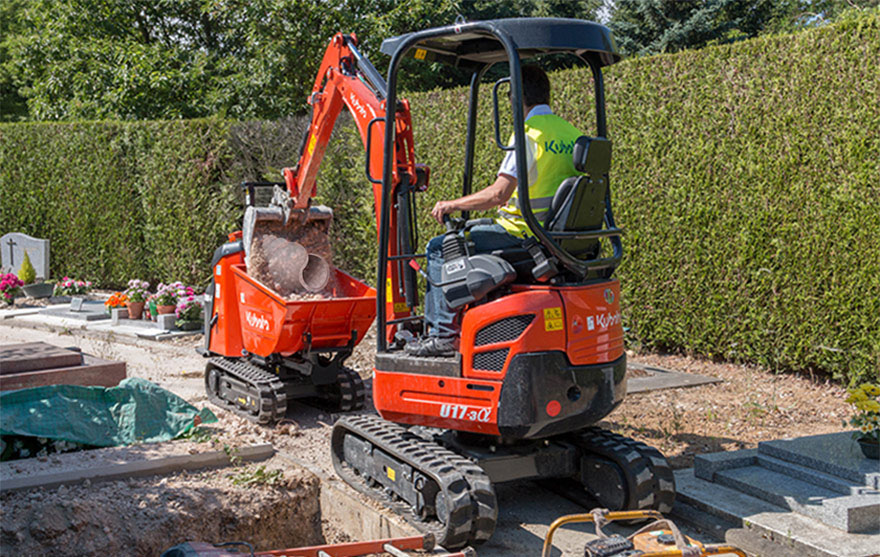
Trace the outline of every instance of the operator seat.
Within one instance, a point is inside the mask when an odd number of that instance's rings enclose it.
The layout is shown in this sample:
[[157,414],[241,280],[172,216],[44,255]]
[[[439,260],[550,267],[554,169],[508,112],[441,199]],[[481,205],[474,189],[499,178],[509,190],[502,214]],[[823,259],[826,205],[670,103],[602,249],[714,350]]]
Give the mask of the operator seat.
[[[543,219],[543,225],[546,230],[556,232],[593,231],[602,229],[604,223],[608,188],[607,177],[611,160],[611,142],[605,138],[581,136],[575,142],[572,155],[575,169],[584,174],[566,178],[557,190]],[[500,250],[492,253],[510,262],[516,271],[518,281],[531,283],[537,281],[534,271],[536,262],[527,245],[534,243],[535,239],[526,239],[523,247]],[[599,256],[601,245],[598,239],[562,239],[557,241],[563,249],[581,260],[595,259]]]

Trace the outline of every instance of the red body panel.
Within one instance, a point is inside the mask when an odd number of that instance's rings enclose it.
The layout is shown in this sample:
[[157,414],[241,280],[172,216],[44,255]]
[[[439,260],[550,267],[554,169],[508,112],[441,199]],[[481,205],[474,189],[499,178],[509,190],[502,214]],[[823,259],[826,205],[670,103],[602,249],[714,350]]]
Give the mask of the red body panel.
[[[571,365],[578,366],[611,363],[624,355],[623,332],[619,310],[619,282],[615,279],[594,284],[570,287],[542,286],[515,286],[512,293],[497,300],[470,308],[464,314],[461,339],[462,377],[448,377],[375,369],[373,388],[374,405],[383,418],[395,422],[495,435],[499,434],[497,421],[502,385],[513,357],[518,354],[551,351],[565,352]],[[485,327],[502,319],[529,314],[536,316],[516,339],[475,346],[477,333]],[[474,354],[505,348],[510,350],[501,371],[473,369]]]
[[[207,317],[217,319],[212,328],[210,339],[209,351],[214,353],[232,357],[238,357],[242,356],[243,345],[236,301],[235,290],[235,281],[232,266],[244,264],[244,252],[239,252],[221,258],[213,270],[215,285],[213,304],[213,315]],[[243,234],[239,231],[229,235],[229,242],[235,242],[241,240]]]

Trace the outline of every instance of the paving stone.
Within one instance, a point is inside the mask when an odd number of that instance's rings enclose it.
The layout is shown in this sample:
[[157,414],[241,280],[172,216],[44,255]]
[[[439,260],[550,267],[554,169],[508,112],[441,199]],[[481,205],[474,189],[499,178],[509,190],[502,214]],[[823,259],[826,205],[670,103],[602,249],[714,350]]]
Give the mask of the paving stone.
[[792,439],[784,439],[758,443],[758,453],[853,481],[874,489],[880,489],[880,465],[878,461],[865,458],[849,432],[837,433],[811,436]]
[[176,314],[159,314],[155,323],[154,324],[157,328],[163,331],[169,331],[175,329]]
[[855,495],[873,493],[880,493],[880,491],[871,489],[862,483],[855,482],[800,465],[758,453],[756,463],[764,468],[791,476],[844,495]]

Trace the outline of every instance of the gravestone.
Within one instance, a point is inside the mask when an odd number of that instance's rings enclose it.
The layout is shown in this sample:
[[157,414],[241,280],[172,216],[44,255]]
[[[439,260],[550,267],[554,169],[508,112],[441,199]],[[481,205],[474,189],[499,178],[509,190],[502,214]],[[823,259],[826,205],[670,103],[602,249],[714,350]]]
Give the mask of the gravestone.
[[0,391],[14,390],[49,385],[59,385],[63,384],[76,385],[113,387],[126,377],[126,363],[106,360],[82,353],[76,348],[62,348],[41,342],[10,345],[0,345]]
[[46,239],[34,238],[25,234],[12,232],[0,237],[0,266],[4,271],[18,274],[26,251],[29,256],[38,278],[45,279],[49,277],[50,249],[50,242]]

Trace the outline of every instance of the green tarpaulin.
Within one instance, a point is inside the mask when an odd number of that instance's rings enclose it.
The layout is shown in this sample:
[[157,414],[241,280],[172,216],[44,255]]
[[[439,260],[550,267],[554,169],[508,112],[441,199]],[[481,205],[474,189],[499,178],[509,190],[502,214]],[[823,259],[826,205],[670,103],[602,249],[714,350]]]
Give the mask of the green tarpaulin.
[[0,393],[0,435],[29,436],[99,446],[111,446],[166,441],[185,433],[194,427],[196,415],[200,418],[200,423],[213,423],[218,419],[207,407],[200,411],[181,398],[149,381],[139,378],[127,378],[112,388],[65,385],[46,386]]

